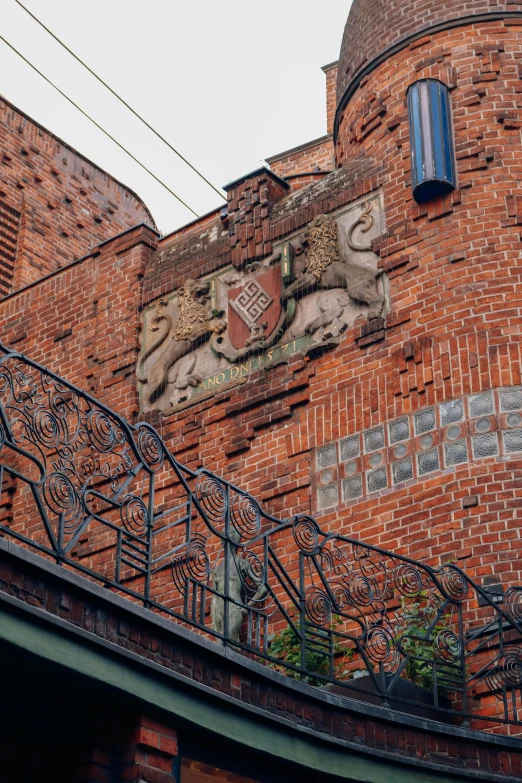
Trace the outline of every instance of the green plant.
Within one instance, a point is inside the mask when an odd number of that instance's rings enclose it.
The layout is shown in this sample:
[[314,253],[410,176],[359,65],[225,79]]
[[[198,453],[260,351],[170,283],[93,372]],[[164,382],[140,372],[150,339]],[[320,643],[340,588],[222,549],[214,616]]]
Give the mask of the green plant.
[[401,600],[401,609],[402,619],[395,643],[405,653],[410,656],[403,672],[403,678],[412,683],[430,690],[433,690],[433,661],[437,660],[436,649],[437,639],[442,632],[450,631],[450,616],[442,614],[436,621],[438,610],[427,602],[425,593],[421,593],[417,602],[407,602],[405,598]]
[[[304,681],[311,685],[320,686],[326,683],[321,677],[328,677],[330,673],[330,654],[320,649],[323,644],[328,649],[332,632],[342,624],[338,615],[333,615],[329,628],[319,629],[314,627],[313,634],[309,629],[306,634],[305,668],[309,674],[304,677]],[[279,671],[294,679],[301,679],[301,674],[284,665],[289,664],[297,667],[301,667],[301,642],[299,636],[290,624],[283,631],[270,637],[270,646],[269,651],[271,656],[280,659],[281,663],[272,660],[268,665],[273,669]],[[344,662],[353,658],[353,651],[342,647],[338,642],[334,642],[333,647],[334,657],[337,653],[342,658],[342,662],[334,666],[334,679],[342,679],[349,675],[347,671],[342,671]]]

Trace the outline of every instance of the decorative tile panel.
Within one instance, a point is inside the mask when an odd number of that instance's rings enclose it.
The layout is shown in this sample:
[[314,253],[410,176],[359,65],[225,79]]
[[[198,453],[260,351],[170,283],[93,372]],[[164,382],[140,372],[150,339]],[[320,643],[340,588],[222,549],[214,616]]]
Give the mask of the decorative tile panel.
[[505,460],[522,457],[522,387],[511,387],[492,391],[488,391],[440,403],[346,437],[317,449],[315,458],[314,501],[316,511],[329,510],[340,504],[353,504],[365,497],[393,491],[403,484],[423,480],[438,471],[451,471],[470,462],[494,458]]

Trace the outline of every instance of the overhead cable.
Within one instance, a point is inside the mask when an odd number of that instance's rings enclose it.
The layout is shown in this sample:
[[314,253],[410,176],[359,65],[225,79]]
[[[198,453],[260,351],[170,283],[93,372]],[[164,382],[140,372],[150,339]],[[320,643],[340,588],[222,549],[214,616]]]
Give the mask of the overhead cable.
[[197,217],[201,216],[184,201],[167,185],[160,179],[142,163],[118,141],[65,93],[46,76],[22,54],[8,41],[0,34],[0,40],[4,43],[61,95],[88,119],[113,142],[161,185],[185,207]]
[[95,72],[78,56],[39,19],[27,8],[19,0],[14,1],[28,14],[50,35],[79,63],[107,89],[135,116],[166,145],[207,184],[223,199],[223,193],[217,188],[193,165],[166,139],[146,120]]

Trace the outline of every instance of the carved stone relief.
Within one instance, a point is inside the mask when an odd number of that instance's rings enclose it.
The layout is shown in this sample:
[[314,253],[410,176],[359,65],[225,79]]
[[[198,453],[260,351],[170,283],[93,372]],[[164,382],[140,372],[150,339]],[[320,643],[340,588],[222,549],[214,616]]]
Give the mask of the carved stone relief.
[[318,216],[304,230],[275,246],[273,255],[240,271],[227,267],[203,279],[188,281],[169,297],[163,297],[146,311],[142,336],[142,352],[138,368],[142,410],[166,409],[244,377],[254,370],[285,361],[294,353],[306,353],[318,347],[338,344],[343,334],[361,313],[369,319],[384,316],[388,309],[387,277],[377,270],[377,257],[371,250],[371,240],[384,232],[384,218],[380,192],[363,201],[353,204],[336,214]]

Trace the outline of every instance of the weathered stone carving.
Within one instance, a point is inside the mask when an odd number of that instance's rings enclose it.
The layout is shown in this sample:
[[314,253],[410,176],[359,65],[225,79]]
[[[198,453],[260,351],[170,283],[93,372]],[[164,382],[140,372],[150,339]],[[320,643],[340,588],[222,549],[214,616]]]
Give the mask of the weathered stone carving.
[[163,297],[146,312],[142,354],[138,367],[138,379],[141,384],[141,405],[143,410],[165,409],[244,377],[254,370],[284,361],[297,352],[305,353],[319,346],[335,345],[358,317],[376,318],[386,314],[387,277],[377,270],[377,258],[371,249],[371,241],[385,231],[380,193],[375,193],[364,201],[347,207],[340,214],[317,216],[306,229],[279,242],[271,256],[240,271],[228,266],[202,280],[189,280],[169,297]]
[[[386,297],[378,290],[377,282],[382,273],[341,258],[337,241],[338,230],[337,223],[334,218],[328,215],[320,215],[314,219],[310,225],[307,235],[308,250],[300,267],[297,271],[296,279],[283,293],[283,301],[305,295],[317,288],[326,289],[345,288],[350,298],[369,305],[368,319],[382,317]],[[308,331],[313,324],[313,331],[328,324],[330,316],[326,311],[308,327]],[[372,218],[368,213],[368,205],[364,205],[363,219]],[[353,228],[349,231],[348,246],[354,248],[351,238],[353,233]]]
[[[258,586],[253,596],[245,587],[252,578],[252,571],[248,561],[242,554],[237,552],[237,548],[233,545],[229,573],[229,592],[228,596],[231,600],[228,604],[228,635],[232,640],[239,641],[243,620],[248,611],[247,606],[259,606],[267,596],[267,589],[265,585],[258,582]],[[213,630],[220,634],[224,634],[224,599],[213,593],[211,601],[211,617]],[[226,590],[225,575],[225,559],[223,558],[212,571],[211,578],[211,586],[218,593],[224,595]],[[231,534],[232,540],[239,539],[235,532]]]
[[[159,321],[164,320],[166,327],[160,337],[144,354],[139,362],[138,378],[141,383],[147,383],[147,398],[151,404],[160,396],[166,387],[170,369],[183,357],[195,348],[197,344],[207,339],[214,333],[222,333],[226,328],[226,323],[223,319],[214,317],[209,308],[210,294],[210,285],[208,281],[189,280],[178,290],[178,318],[166,347],[153,364],[147,377],[140,373],[145,361],[169,338],[173,325],[172,317],[163,312],[164,300],[160,300],[160,307],[150,326],[151,330],[157,330]],[[189,370],[185,369],[185,384],[197,386],[203,378],[194,372],[196,356]],[[176,383],[177,378],[173,378],[171,382]]]

